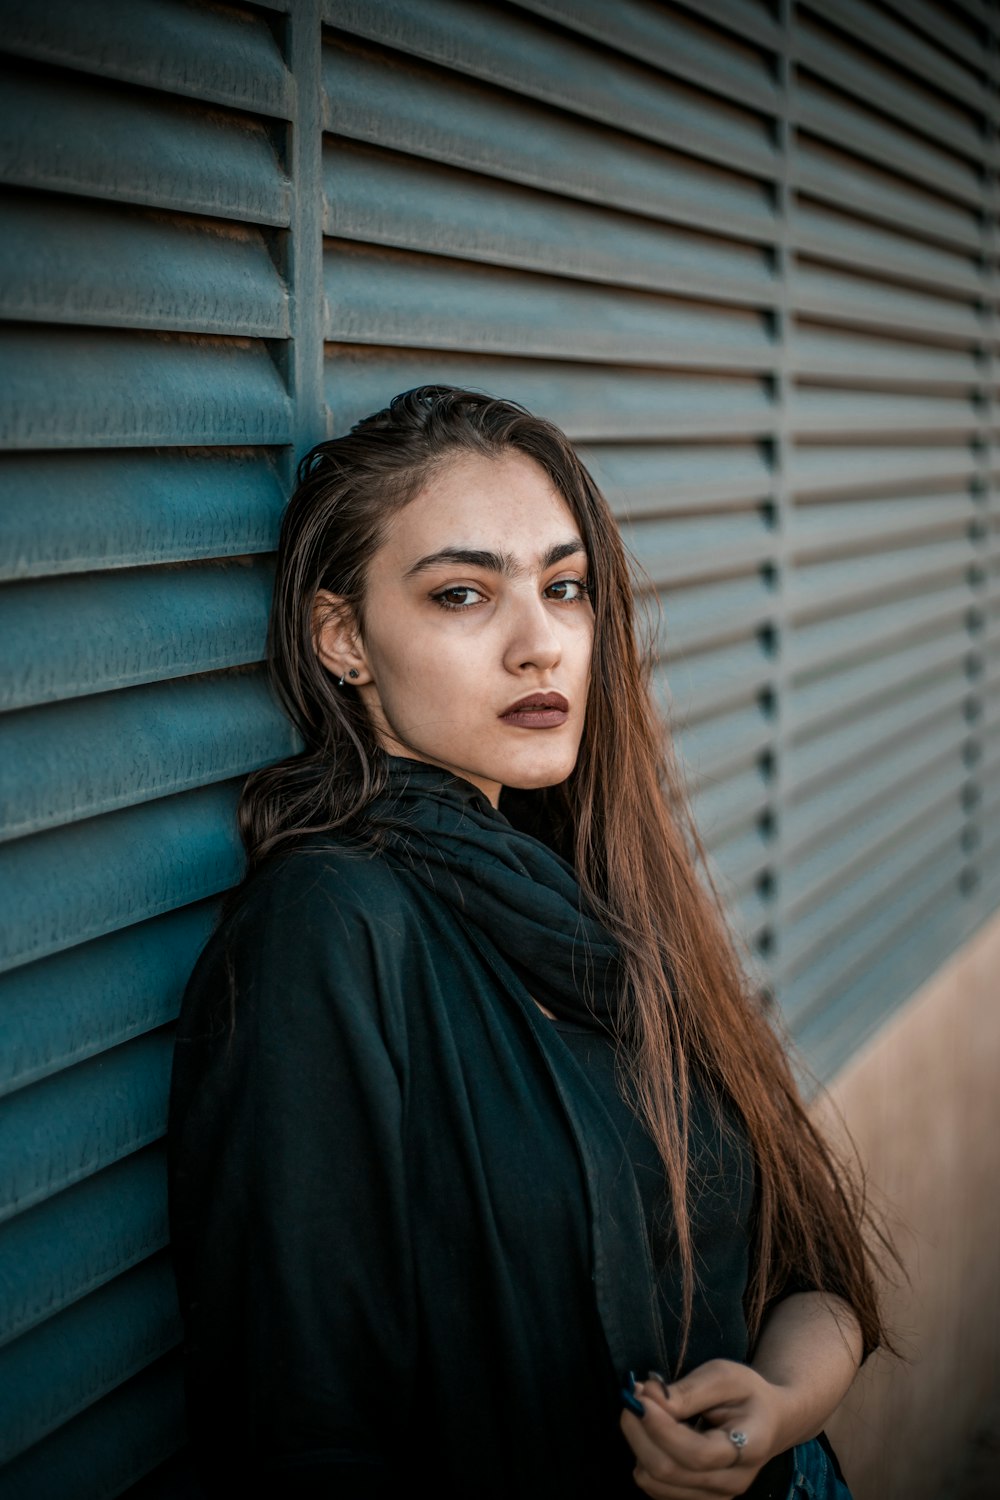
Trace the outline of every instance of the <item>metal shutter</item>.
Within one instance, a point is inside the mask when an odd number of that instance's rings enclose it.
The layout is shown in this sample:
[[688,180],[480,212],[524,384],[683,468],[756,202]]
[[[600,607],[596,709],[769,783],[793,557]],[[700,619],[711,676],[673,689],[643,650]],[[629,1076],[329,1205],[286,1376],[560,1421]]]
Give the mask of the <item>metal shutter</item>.
[[[4,972],[0,978],[0,1390],[0,1496],[116,1496],[183,1443],[173,1290],[167,1261],[162,1138],[173,1017],[186,973],[241,862],[231,816],[242,773],[293,748],[259,669],[277,522],[297,455],[419,380],[462,381],[522,400],[564,424],[605,486],[664,612],[657,689],[672,719],[716,869],[754,965],[821,1074],[827,1074],[1000,903],[1000,539],[995,498],[997,23],[985,3],[717,0],[687,8],[643,0],[508,4],[453,0],[293,0],[288,4],[10,2],[1,8],[7,76],[3,120],[2,346],[4,707],[2,757]],[[149,1483],[168,1491],[170,1462]]]

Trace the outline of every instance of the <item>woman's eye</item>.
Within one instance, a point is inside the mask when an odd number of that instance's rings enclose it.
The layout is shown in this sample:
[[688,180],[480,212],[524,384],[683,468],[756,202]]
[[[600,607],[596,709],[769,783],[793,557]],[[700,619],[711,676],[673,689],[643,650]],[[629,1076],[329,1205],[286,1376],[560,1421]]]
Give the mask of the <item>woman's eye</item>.
[[556,591],[555,598],[560,602],[580,602],[589,597],[589,585],[581,579],[565,579],[559,580],[548,586],[547,593]]
[[448,609],[466,609],[484,597],[480,591],[469,586],[455,586],[441,591],[430,596],[442,607]]

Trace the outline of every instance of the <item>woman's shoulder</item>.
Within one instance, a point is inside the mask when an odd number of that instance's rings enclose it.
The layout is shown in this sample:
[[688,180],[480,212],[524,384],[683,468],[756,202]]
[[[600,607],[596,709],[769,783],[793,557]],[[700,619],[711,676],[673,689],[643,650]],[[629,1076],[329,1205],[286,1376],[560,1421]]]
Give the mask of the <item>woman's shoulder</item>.
[[229,913],[236,927],[254,926],[264,919],[302,925],[313,917],[335,915],[338,922],[381,926],[387,919],[392,923],[414,905],[413,885],[379,848],[337,839],[335,835],[308,835],[271,856],[247,878],[230,902]]
[[289,1015],[318,1015],[378,1013],[384,1022],[401,1007],[402,977],[411,967],[410,956],[419,925],[404,877],[376,852],[313,837],[271,857],[231,893],[213,933],[199,955],[187,982],[183,1009],[184,1025],[202,1027],[204,1016],[231,1010],[234,995],[240,997],[235,1013],[255,1016],[260,1025],[287,1027]]
[[333,957],[342,968],[369,961],[375,951],[386,957],[420,925],[412,883],[376,849],[349,844],[332,837],[312,835],[269,857],[229,897],[203,957],[224,958],[228,965],[279,966],[301,971],[312,963],[327,965]]

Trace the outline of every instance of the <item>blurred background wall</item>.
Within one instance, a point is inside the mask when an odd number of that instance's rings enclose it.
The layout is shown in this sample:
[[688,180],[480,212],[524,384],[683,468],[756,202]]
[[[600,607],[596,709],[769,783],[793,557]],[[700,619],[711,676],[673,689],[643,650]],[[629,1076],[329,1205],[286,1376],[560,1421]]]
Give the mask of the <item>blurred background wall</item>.
[[162,1141],[173,1019],[188,969],[242,863],[232,815],[242,774],[295,748],[260,669],[277,525],[298,456],[413,384],[462,382],[522,401],[566,427],[610,497],[661,611],[657,689],[689,770],[697,812],[751,969],[842,1109],[910,1233],[903,1248],[925,1276],[902,1316],[922,1357],[910,1368],[875,1360],[837,1430],[862,1500],[933,1494],[995,1373],[997,1245],[994,1160],[1000,841],[1000,536],[996,481],[998,7],[994,0],[713,0],[689,6],[642,0],[278,0],[272,5],[201,0],[2,0],[0,178],[6,184],[0,249],[1,637],[3,644],[0,1052],[0,1494],[35,1499],[184,1493],[177,1317],[167,1249]]

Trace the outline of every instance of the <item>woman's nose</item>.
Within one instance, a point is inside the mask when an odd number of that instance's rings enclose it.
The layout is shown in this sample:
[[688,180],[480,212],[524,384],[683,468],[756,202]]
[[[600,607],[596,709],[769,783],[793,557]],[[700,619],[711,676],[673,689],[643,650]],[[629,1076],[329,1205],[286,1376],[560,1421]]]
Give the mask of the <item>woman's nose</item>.
[[509,671],[519,672],[530,666],[540,670],[549,670],[560,662],[562,649],[561,643],[545,602],[535,595],[513,600],[510,607],[510,625],[505,654],[505,665]]

